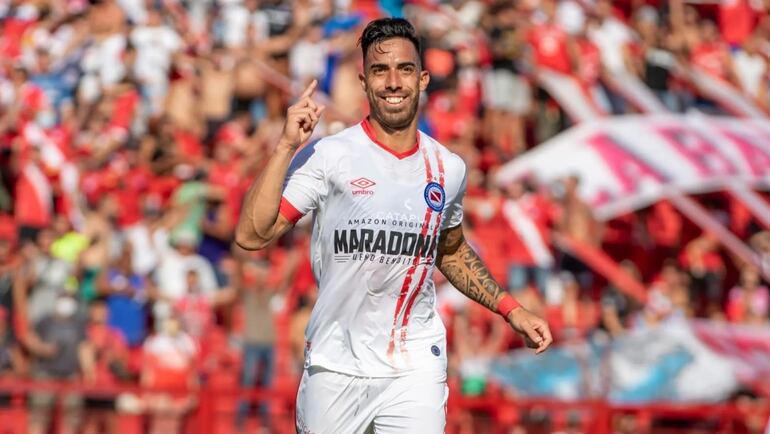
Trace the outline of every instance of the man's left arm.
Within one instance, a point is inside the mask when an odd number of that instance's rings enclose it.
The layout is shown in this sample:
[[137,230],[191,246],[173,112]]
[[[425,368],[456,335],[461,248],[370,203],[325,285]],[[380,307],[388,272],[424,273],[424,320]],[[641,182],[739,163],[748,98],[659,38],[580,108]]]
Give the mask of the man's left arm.
[[513,329],[524,337],[528,347],[536,349],[536,353],[540,353],[546,350],[552,342],[552,336],[547,323],[542,319],[521,306],[502,288],[497,284],[480,258],[465,239],[462,229],[462,224],[442,231],[438,246],[436,266],[457,289],[471,299],[481,304],[490,310],[504,316]]

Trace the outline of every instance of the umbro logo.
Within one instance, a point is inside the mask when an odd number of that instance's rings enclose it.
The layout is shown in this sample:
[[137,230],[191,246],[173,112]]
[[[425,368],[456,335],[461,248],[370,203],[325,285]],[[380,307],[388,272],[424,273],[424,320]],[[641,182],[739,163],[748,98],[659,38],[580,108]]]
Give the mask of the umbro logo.
[[366,178],[362,177],[351,181],[351,186],[355,187],[352,192],[353,195],[373,195],[374,191],[369,189],[377,184],[375,182]]

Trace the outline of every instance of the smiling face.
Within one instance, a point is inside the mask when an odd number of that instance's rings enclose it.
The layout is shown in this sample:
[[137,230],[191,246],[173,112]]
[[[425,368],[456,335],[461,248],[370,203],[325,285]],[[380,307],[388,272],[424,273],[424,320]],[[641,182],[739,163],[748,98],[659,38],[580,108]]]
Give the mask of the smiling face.
[[418,108],[420,92],[425,90],[429,81],[428,72],[421,69],[419,55],[413,43],[407,39],[395,37],[370,45],[364,61],[364,74],[359,76],[362,88],[366,92],[370,107],[371,115],[382,127],[392,130],[403,130],[415,122]]

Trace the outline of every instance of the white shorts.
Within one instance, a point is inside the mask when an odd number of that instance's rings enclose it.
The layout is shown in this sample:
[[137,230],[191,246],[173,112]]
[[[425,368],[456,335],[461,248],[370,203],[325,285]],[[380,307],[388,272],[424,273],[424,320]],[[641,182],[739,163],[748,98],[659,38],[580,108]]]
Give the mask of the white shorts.
[[296,424],[298,434],[406,434],[410,433],[431,434],[442,434],[445,428],[448,391],[445,373],[422,372],[401,377],[387,378],[358,377],[339,373],[312,366],[305,370],[298,390]]

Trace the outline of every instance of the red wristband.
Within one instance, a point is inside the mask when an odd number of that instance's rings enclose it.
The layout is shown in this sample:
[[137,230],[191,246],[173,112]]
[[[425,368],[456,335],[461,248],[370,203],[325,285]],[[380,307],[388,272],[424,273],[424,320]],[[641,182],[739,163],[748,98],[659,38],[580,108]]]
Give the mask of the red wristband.
[[521,306],[511,295],[505,294],[498,302],[496,310],[498,314],[506,318],[511,311]]

